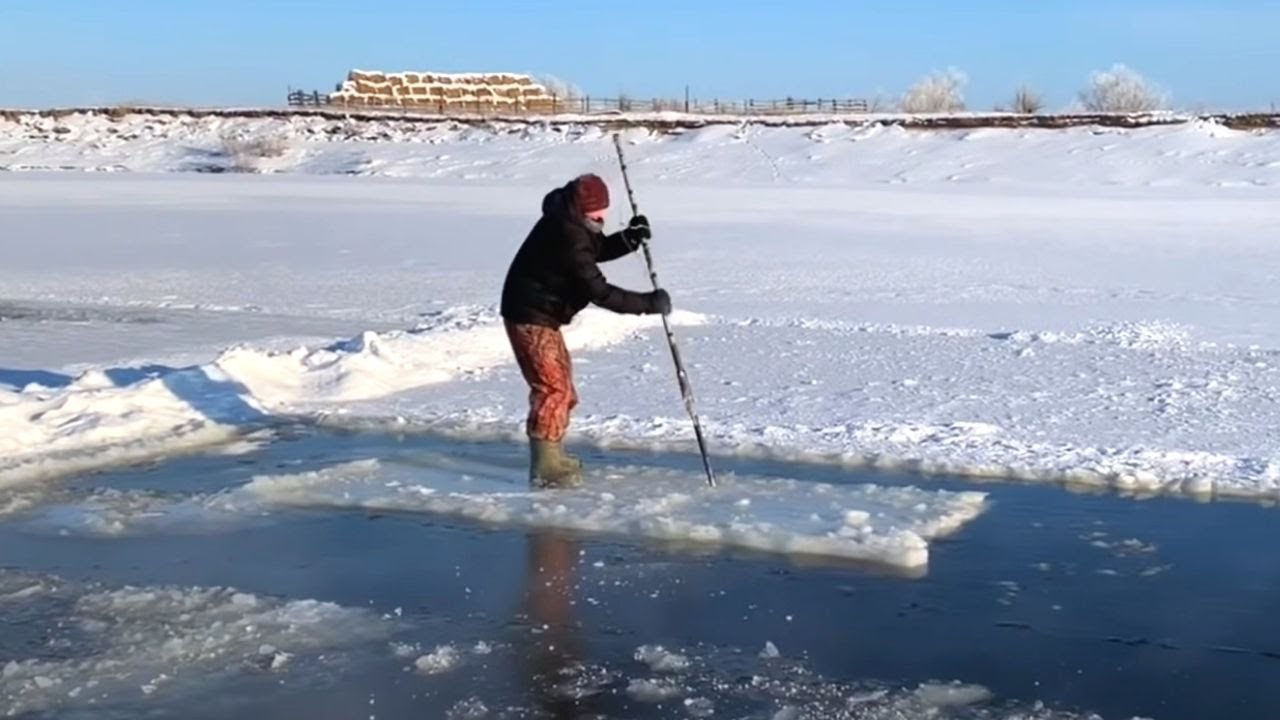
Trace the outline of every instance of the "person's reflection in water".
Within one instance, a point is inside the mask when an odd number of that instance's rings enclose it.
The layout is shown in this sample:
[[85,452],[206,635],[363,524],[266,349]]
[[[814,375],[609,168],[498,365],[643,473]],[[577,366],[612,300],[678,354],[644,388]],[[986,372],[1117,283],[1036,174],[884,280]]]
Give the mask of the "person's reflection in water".
[[529,553],[526,582],[526,605],[529,622],[534,630],[526,660],[526,674],[533,699],[542,716],[560,719],[585,717],[587,713],[570,688],[573,672],[579,662],[574,612],[575,566],[578,560],[577,546],[568,536],[551,531],[535,531],[529,535]]

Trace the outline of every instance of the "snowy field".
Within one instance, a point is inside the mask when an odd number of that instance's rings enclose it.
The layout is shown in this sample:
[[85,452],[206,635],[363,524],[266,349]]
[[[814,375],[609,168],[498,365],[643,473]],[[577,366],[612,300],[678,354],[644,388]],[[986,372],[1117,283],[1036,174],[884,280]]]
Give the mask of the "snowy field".
[[[76,475],[198,451],[247,456],[301,426],[499,442],[519,438],[526,394],[495,311],[503,273],[548,190],[585,170],[603,174],[614,189],[613,226],[625,221],[625,197],[609,137],[593,127],[434,127],[326,121],[66,117],[1,123],[0,181],[0,522],[55,525],[64,537],[92,538],[226,531],[283,509],[386,511],[609,536],[820,555],[917,571],[931,564],[931,545],[997,512],[1000,486],[941,488],[934,476],[1118,490],[1127,495],[1280,501],[1280,301],[1280,133],[1234,131],[1207,123],[1140,129],[911,131],[874,125],[807,128],[713,127],[663,135],[636,128],[623,133],[640,206],[653,222],[656,267],[678,310],[672,317],[716,462],[782,462],[786,475],[725,471],[723,489],[706,491],[658,322],[589,310],[567,331],[582,399],[569,439],[586,450],[667,458],[664,468],[608,465],[586,490],[554,500],[524,492],[520,460],[373,454],[320,467],[267,469],[234,486],[198,488],[176,497],[110,488],[64,491]],[[113,680],[156,693],[170,664],[219,667],[248,653],[269,667],[343,643],[391,637],[385,617],[307,600],[274,601],[222,588],[92,588],[0,569],[0,607],[47,596],[94,637],[98,663],[123,662]],[[73,705],[101,666],[31,660],[0,665],[0,713]],[[635,702],[655,701],[670,689],[661,673],[687,669],[680,716],[707,717],[718,681],[706,661],[639,650],[658,674],[627,689]],[[984,688],[924,686],[871,692],[862,718],[927,712],[968,713]],[[232,174],[220,138],[229,131],[284,139],[286,152],[257,162],[262,174]],[[810,483],[804,467],[910,472],[910,482]],[[404,651],[421,673],[472,657],[472,646]],[[209,653],[188,655],[142,620],[157,613]],[[604,267],[614,283],[644,289],[643,261],[633,256]],[[201,635],[209,622],[224,622],[234,642]],[[349,638],[322,631],[336,621],[354,628]]]

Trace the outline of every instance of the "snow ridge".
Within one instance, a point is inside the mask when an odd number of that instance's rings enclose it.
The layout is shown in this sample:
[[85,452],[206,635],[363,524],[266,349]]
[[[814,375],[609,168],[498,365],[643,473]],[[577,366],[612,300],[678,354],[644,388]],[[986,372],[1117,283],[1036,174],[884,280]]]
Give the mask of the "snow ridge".
[[[244,346],[229,348],[208,364],[185,368],[154,368],[143,374],[127,370],[87,371],[64,388],[49,389],[35,384],[0,396],[0,489],[117,464],[134,462],[224,442],[266,425],[303,420],[308,413],[330,409],[343,403],[382,397],[412,388],[477,376],[512,361],[505,332],[490,308],[464,307],[446,311],[413,331],[371,332],[321,347],[300,347],[283,353]],[[604,348],[659,324],[653,317],[619,316],[588,309],[566,333],[567,342],[574,351]],[[670,316],[674,324],[696,325],[705,322],[701,316],[681,311]]]
[[[941,129],[923,133],[900,126],[911,118],[800,117],[771,120],[694,118],[694,127],[682,127],[678,116],[659,114],[632,118],[672,127],[628,129],[637,180],[739,184],[746,182],[824,187],[849,185],[849,169],[856,166],[859,180],[871,185],[937,183],[956,186],[994,185],[1007,189],[1044,185],[1046,176],[1073,185],[1115,184],[1157,187],[1184,185],[1262,189],[1280,184],[1280,132],[1232,130],[1214,118],[1130,128],[1091,125],[1045,130],[1012,127]],[[258,171],[278,173],[372,175],[471,182],[547,179],[547,165],[571,156],[578,167],[607,150],[608,134],[597,117],[561,117],[555,123],[494,121],[475,126],[447,119],[335,118],[303,113],[277,118],[193,117],[135,114],[117,118],[108,114],[74,113],[61,118],[24,114],[0,120],[0,169],[171,172],[222,172],[235,168],[223,147],[222,136],[229,128],[247,137],[280,138],[287,149],[280,158],[265,158]],[[751,122],[751,134],[738,130]]]

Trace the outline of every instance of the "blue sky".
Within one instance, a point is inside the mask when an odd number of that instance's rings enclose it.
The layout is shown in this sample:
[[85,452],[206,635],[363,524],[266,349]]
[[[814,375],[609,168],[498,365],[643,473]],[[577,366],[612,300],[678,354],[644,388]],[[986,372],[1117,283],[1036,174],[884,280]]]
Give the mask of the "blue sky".
[[339,0],[331,3],[277,0],[0,0],[0,106],[32,107],[133,101],[214,105],[280,105],[287,86],[329,90],[351,69],[532,72],[561,76],[595,95],[679,96],[688,83],[696,96],[729,98],[897,96],[918,77],[934,69],[959,68],[970,78],[965,94],[971,108],[983,110],[1007,99],[1021,82],[1039,89],[1055,109],[1072,101],[1093,70],[1124,62],[1168,90],[1175,106],[1262,110],[1280,101],[1280,0],[927,0],[864,2],[856,0],[645,0],[641,3],[535,0]]

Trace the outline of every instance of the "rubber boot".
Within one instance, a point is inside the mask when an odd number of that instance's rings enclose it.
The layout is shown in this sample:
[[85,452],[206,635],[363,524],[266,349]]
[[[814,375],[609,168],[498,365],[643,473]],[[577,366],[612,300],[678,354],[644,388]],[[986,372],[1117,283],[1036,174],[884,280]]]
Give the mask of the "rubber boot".
[[561,443],[538,440],[530,440],[531,457],[530,486],[540,489],[564,489],[577,487],[582,484],[581,464],[565,456]]
[[575,472],[581,474],[583,467],[583,462],[578,457],[567,452],[561,443],[559,447],[559,452],[562,463],[565,467],[570,469]]

